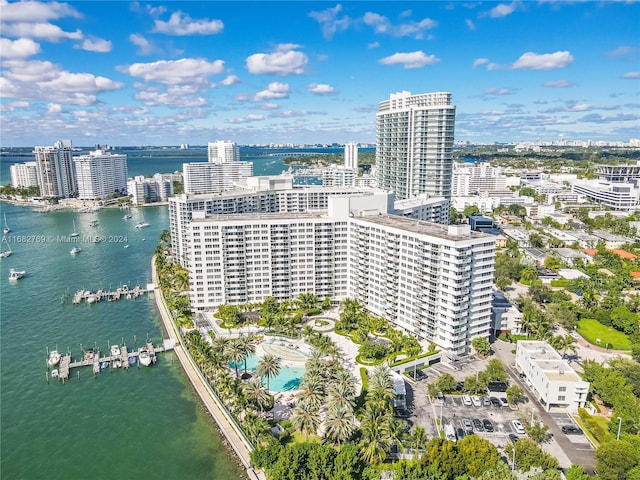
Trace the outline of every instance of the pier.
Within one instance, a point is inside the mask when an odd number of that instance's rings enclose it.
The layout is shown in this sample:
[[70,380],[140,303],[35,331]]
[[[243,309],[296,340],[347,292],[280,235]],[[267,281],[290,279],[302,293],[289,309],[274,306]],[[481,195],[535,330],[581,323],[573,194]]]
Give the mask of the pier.
[[85,302],[89,304],[98,303],[105,300],[110,302],[119,300],[123,298],[130,299],[136,299],[149,291],[148,289],[143,288],[138,285],[131,289],[126,285],[122,285],[113,291],[103,290],[102,289],[94,291],[88,290],[80,290],[75,293],[71,302],[76,305]]
[[[73,358],[71,353],[61,354],[60,360],[58,365],[48,365],[52,368],[51,375],[55,379],[54,371],[57,371],[57,378],[63,382],[69,379],[72,369],[83,367],[91,367],[94,375],[99,373],[106,368],[115,369],[120,368],[127,369],[132,366],[139,363],[140,348],[129,351],[127,345],[124,344],[119,346],[120,353],[116,355],[112,355],[110,351],[108,355],[101,356],[99,349],[95,350],[91,349],[82,352],[82,358],[77,360]],[[162,346],[155,346],[151,341],[147,341],[144,346],[148,349],[151,365],[157,363],[157,353],[169,351],[174,349],[175,343],[172,339],[164,339]]]

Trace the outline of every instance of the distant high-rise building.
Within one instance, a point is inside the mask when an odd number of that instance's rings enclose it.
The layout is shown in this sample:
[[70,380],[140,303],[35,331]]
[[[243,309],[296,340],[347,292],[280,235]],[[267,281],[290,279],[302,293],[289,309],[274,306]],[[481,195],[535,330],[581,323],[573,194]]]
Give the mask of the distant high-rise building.
[[212,162],[193,162],[183,164],[184,191],[188,194],[193,194],[214,193],[231,190],[235,188],[237,183],[243,181],[248,177],[252,176],[253,172],[253,163],[244,161],[228,161],[220,162],[216,161]]
[[62,140],[57,142],[52,146],[36,146],[33,152],[36,160],[36,168],[40,190],[40,196],[47,197],[68,198],[77,195],[77,185],[75,173],[72,160],[72,140]]
[[127,188],[128,169],[127,164],[127,156],[123,154],[114,154],[100,150],[90,151],[89,155],[82,155],[73,158],[75,166],[78,188],[78,198],[86,200],[99,199],[103,199],[109,195],[114,194],[127,194]]
[[445,92],[428,93],[413,95],[409,92],[404,91],[390,95],[390,99],[380,102],[377,116],[376,139],[376,174],[379,188],[394,191],[398,199],[410,198],[423,194],[442,197],[450,200],[453,168],[452,151],[454,138],[455,108],[451,103],[451,93]]
[[344,154],[345,160],[345,168],[355,170],[357,174],[358,168],[358,144],[355,142],[349,142],[345,144]]
[[219,163],[236,162],[240,161],[239,148],[235,142],[227,141],[208,142],[208,161],[214,163]]
[[39,186],[38,181],[36,162],[26,162],[22,163],[17,163],[10,166],[11,185],[15,188],[28,188],[34,186]]

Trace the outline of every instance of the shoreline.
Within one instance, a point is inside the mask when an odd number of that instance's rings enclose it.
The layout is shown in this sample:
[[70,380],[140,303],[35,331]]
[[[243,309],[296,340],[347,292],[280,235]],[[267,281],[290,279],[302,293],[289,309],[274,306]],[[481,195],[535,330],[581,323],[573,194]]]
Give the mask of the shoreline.
[[[248,477],[252,480],[263,480],[267,479],[262,471],[256,471],[251,464],[250,453],[251,449],[248,444],[241,436],[217,403],[218,401],[211,394],[208,386],[197,369],[193,364],[189,355],[183,347],[180,335],[167,307],[161,290],[158,288],[154,290],[154,298],[168,337],[176,342],[174,351],[193,388],[198,394],[204,406],[216,423],[220,432],[235,453],[246,470]],[[154,255],[151,261],[153,283],[158,285],[158,281]]]

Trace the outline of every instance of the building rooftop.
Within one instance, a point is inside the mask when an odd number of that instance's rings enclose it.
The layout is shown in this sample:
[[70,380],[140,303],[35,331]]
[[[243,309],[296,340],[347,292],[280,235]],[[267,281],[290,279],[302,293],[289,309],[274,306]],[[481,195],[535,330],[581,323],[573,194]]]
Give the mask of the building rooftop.
[[517,342],[517,349],[525,350],[527,355],[533,364],[551,381],[576,382],[584,382],[581,378],[572,368],[567,361],[564,360],[559,353],[555,350],[545,341],[532,341],[526,340]]
[[264,220],[266,221],[300,219],[329,219],[326,213],[289,213],[285,212],[269,213],[252,213],[230,214],[218,214],[202,216],[202,212],[193,212],[193,216],[192,223],[196,223],[208,221],[217,221],[227,223],[237,221],[247,221]]

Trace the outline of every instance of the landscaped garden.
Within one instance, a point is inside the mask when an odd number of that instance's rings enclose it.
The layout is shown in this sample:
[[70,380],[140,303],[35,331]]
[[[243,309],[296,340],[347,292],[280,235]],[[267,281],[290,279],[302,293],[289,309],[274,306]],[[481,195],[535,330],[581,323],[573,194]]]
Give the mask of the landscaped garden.
[[598,321],[594,319],[583,319],[578,322],[577,329],[578,333],[590,343],[605,348],[619,350],[630,350],[631,343],[627,335],[611,327],[602,324]]

